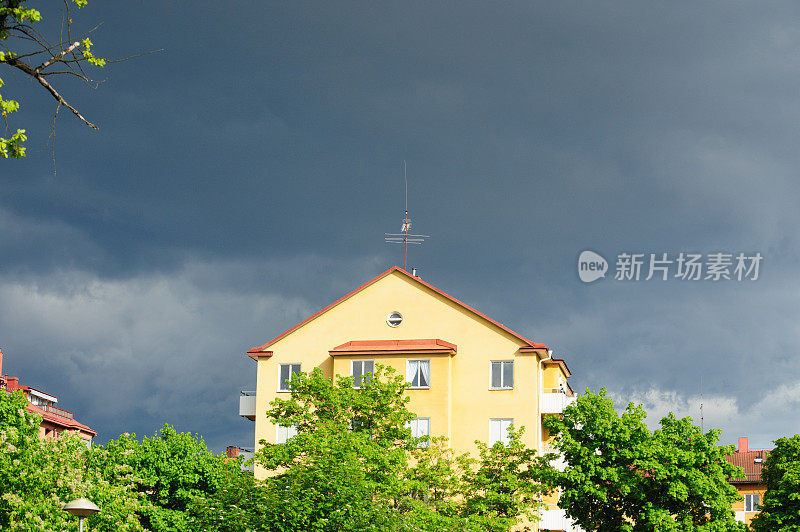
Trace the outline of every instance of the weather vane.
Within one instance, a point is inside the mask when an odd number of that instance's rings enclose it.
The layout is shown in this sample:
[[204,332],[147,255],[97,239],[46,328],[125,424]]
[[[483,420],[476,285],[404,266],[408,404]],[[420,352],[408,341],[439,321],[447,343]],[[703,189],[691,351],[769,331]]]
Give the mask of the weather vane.
[[425,238],[429,238],[429,235],[415,234],[410,234],[411,226],[411,221],[408,216],[408,188],[406,172],[406,162],[404,159],[403,164],[405,188],[405,213],[401,228],[401,233],[391,234],[393,233],[385,233],[385,243],[404,244],[404,269],[407,270],[407,264],[408,244],[419,245],[423,243]]

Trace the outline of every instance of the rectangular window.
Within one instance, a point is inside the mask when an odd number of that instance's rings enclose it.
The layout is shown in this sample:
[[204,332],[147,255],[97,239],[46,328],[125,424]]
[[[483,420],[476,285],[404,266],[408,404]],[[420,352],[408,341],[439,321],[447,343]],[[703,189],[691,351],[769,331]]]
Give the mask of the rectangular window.
[[280,369],[279,384],[278,391],[290,391],[289,385],[292,375],[301,371],[301,364],[281,364]]
[[292,425],[286,426],[278,425],[276,428],[276,444],[282,444],[286,443],[289,439],[297,435],[297,430],[296,425]]
[[513,389],[514,383],[514,378],[513,361],[491,361],[491,389]]
[[[412,437],[416,438],[420,438],[424,436],[430,436],[430,418],[417,418],[407,423],[407,427],[411,429]],[[430,442],[425,441],[418,444],[419,447],[428,447]]]
[[509,437],[508,435],[509,429],[513,422],[513,418],[499,418],[497,419],[490,419],[490,432],[489,445],[491,446],[498,442],[508,445],[509,441]]
[[374,360],[353,360],[351,366],[351,374],[353,378],[353,388],[361,388],[362,382],[365,384],[369,382],[370,374],[374,372]]
[[410,388],[429,388],[431,375],[430,372],[430,360],[407,360],[407,381]]
[[745,494],[744,496],[745,508],[745,512],[758,512],[758,508],[760,500],[760,495],[757,493],[753,494]]

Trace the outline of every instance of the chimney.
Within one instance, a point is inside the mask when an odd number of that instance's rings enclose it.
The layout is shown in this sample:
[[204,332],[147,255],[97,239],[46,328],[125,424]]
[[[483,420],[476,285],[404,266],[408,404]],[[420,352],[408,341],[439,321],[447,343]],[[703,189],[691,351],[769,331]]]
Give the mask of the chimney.
[[7,377],[6,382],[6,389],[10,392],[16,391],[20,387],[19,384],[19,378],[17,377]]
[[739,437],[738,440],[738,450],[737,452],[741,453],[745,453],[749,451],[748,438],[746,437]]
[[226,449],[226,458],[230,459],[234,459],[238,457],[239,455],[240,450],[238,447],[234,446],[228,446]]

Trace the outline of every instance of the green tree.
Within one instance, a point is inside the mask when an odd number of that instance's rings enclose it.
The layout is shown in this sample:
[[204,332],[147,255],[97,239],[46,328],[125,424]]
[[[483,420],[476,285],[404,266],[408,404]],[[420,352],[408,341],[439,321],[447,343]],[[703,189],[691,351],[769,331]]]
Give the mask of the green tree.
[[756,515],[751,523],[752,529],[757,532],[787,531],[794,532],[800,531],[800,435],[795,435],[789,438],[781,438],[775,441],[775,447],[768,455],[764,463],[762,474],[767,490],[761,505],[760,513]]
[[341,377],[335,382],[328,378],[317,367],[312,373],[295,375],[291,382],[291,398],[274,400],[267,415],[275,423],[297,427],[297,434],[284,444],[272,444],[262,440],[255,461],[274,473],[267,481],[267,488],[275,494],[273,530],[389,530],[397,524],[392,518],[396,505],[404,492],[404,476],[408,463],[408,452],[414,445],[406,423],[415,417],[407,408],[408,397],[404,395],[405,380],[389,369],[377,367],[372,378],[365,380],[359,389],[353,388],[352,377]]
[[538,510],[542,508],[541,497],[548,490],[542,483],[543,471],[547,466],[547,460],[538,456],[535,450],[527,448],[522,442],[524,427],[516,431],[513,427],[509,432],[509,441],[507,445],[497,442],[491,447],[482,442],[476,441],[479,452],[479,459],[474,467],[469,464],[463,469],[462,492],[463,502],[461,514],[465,516],[479,516],[493,530],[507,530],[514,525],[521,516],[529,522],[538,521]]
[[736,490],[727,482],[727,478],[739,478],[743,472],[726,461],[724,455],[733,451],[731,446],[716,446],[720,431],[710,431],[705,434],[687,418],[678,419],[671,413],[660,421],[661,428],[651,432],[644,422],[646,414],[641,405],[629,404],[621,416],[616,411],[604,388],[598,395],[589,390],[563,411],[563,417],[553,416],[545,419],[545,426],[556,439],[554,443],[568,465],[563,472],[552,470],[550,483],[561,490],[560,505],[579,526],[590,531],[713,531],[746,530],[744,525],[735,521],[731,505],[738,497]]
[[271,492],[249,472],[244,472],[230,467],[225,472],[222,482],[215,493],[195,497],[189,509],[191,523],[195,530],[201,530],[207,532],[257,532],[271,530],[271,520],[275,514],[273,510],[276,503]]
[[224,485],[231,471],[239,472],[239,463],[235,461],[227,463],[224,458],[211,453],[202,439],[189,433],[181,433],[167,424],[152,438],[145,437],[140,443],[134,435],[123,434],[116,440],[112,440],[105,446],[106,456],[96,463],[110,482],[119,467],[130,469],[135,489],[142,497],[142,503],[138,511],[141,522],[147,529],[155,531],[187,531],[198,530],[189,511],[195,500],[214,494]]
[[109,476],[110,482],[102,477],[101,470],[93,466],[106,452],[100,448],[87,448],[77,435],[64,433],[59,439],[40,439],[37,432],[42,417],[27,410],[28,401],[22,392],[9,394],[0,388],[0,495],[0,529],[15,531],[77,530],[77,520],[61,509],[65,503],[79,497],[86,497],[96,503],[102,510],[88,519],[90,530],[131,532],[143,530],[137,518],[139,500],[133,489],[129,468],[116,468]]
[[[43,17],[40,11],[27,5],[27,0],[0,0],[0,43],[4,44],[0,52],[0,62],[14,68],[32,78],[57,101],[56,116],[63,105],[88,126],[96,130],[97,126],[89,121],[63,97],[52,82],[54,76],[68,76],[75,77],[88,84],[94,83],[84,71],[84,66],[103,67],[107,60],[95,56],[92,51],[93,42],[87,37],[88,32],[78,36],[72,36],[72,15],[70,11],[70,2],[79,9],[87,5],[87,0],[65,0],[62,28],[58,39],[51,39],[41,34],[35,26]],[[19,128],[7,138],[0,137],[0,157],[7,158],[25,157],[26,130]],[[19,109],[18,100],[6,99],[0,94],[0,114],[3,118],[6,134],[11,132],[7,117]],[[4,84],[0,78],[0,88]]]
[[510,446],[478,444],[481,457],[472,460],[468,455],[455,456],[445,438],[412,438],[406,424],[416,416],[407,409],[406,381],[390,368],[376,366],[375,373],[356,390],[351,377],[326,378],[319,368],[308,374],[295,375],[291,382],[291,398],[274,400],[267,415],[276,424],[295,427],[298,434],[283,444],[272,444],[262,440],[255,461],[271,472],[265,482],[266,494],[262,508],[268,508],[270,530],[283,531],[297,530],[506,531],[523,515],[532,520],[542,488],[537,479],[542,467],[541,461],[521,443],[521,432],[512,431]]

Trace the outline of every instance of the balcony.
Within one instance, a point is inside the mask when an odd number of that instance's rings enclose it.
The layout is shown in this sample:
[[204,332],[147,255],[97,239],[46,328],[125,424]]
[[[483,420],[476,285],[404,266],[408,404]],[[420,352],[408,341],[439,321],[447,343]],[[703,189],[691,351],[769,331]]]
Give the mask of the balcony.
[[563,412],[564,408],[568,406],[577,399],[573,395],[572,397],[556,389],[551,390],[545,390],[545,393],[540,395],[540,414],[559,414]]
[[239,399],[239,416],[244,417],[252,421],[255,421],[256,409],[256,391],[241,391]]
[[34,404],[35,407],[43,411],[63,418],[72,420],[74,415],[70,412],[54,406],[50,405],[38,405]]
[[552,453],[557,455],[554,459],[550,461],[550,465],[555,469],[562,472],[566,469],[567,463],[563,457],[557,449],[546,444],[543,449],[543,454]]
[[545,530],[571,532],[583,532],[583,530],[573,524],[572,520],[567,517],[564,510],[554,507],[552,507],[541,512],[541,520],[539,523],[539,530]]

